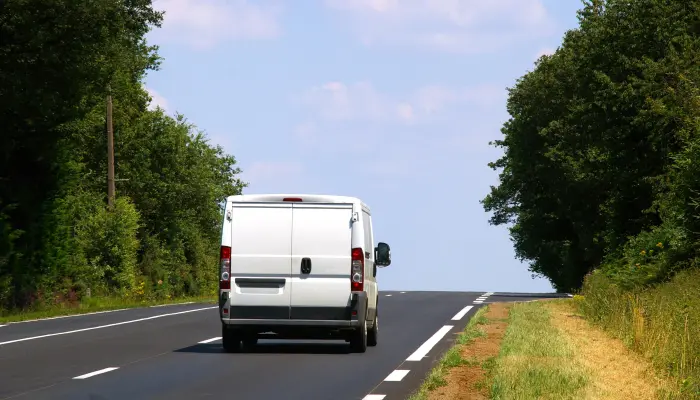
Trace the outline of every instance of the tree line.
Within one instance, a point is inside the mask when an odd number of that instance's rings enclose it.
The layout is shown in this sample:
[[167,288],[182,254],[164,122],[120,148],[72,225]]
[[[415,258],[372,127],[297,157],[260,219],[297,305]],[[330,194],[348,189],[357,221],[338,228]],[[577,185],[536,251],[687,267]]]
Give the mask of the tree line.
[[504,156],[489,165],[499,171],[499,182],[482,201],[485,210],[492,213],[491,224],[508,226],[517,256],[528,263],[531,272],[547,277],[558,291],[573,291],[580,288],[587,274],[597,269],[622,287],[638,287],[666,281],[679,271],[699,266],[700,232],[700,40],[700,1],[680,0],[594,0],[584,2],[578,14],[579,26],[566,33],[560,46],[554,54],[540,57],[533,70],[521,77],[509,91],[507,106],[510,118],[502,127],[503,138],[492,143],[504,150]]
[[[215,293],[221,214],[220,203],[227,195],[238,194],[246,184],[240,180],[236,159],[208,141],[206,135],[180,115],[169,116],[160,108],[151,111],[143,83],[147,72],[157,70],[161,61],[157,47],[146,42],[145,34],[161,25],[163,14],[154,10],[150,0],[5,0],[0,3],[0,310],[80,301],[85,295],[154,298]],[[105,99],[110,92],[114,101],[113,123],[116,167],[116,200],[113,208],[107,208],[107,152]]]

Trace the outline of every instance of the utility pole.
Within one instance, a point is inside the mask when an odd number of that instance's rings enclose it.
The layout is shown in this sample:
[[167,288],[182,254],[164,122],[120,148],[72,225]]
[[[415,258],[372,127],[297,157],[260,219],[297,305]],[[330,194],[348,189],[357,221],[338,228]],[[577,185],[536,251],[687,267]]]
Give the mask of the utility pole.
[[107,105],[107,115],[106,119],[107,125],[108,169],[107,174],[108,192],[108,205],[109,209],[113,209],[115,197],[115,184],[114,161],[114,139],[113,134],[112,111],[112,102],[111,89],[108,84]]

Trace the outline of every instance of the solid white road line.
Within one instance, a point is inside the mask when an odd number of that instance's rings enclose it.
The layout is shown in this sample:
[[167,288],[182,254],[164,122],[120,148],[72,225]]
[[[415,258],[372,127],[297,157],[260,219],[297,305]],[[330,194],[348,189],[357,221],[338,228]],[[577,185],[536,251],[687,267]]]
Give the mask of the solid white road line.
[[386,396],[387,395],[373,394],[369,394],[364,397],[363,400],[383,400]]
[[213,342],[221,339],[221,337],[216,337],[209,339],[198,342],[200,344],[204,344]]
[[466,314],[466,313],[470,311],[473,307],[474,306],[470,305],[465,307],[455,315],[452,319],[453,320],[461,320]]
[[81,332],[105,328],[129,324],[139,322],[171,316],[219,308],[217,306],[203,308],[163,314],[149,317],[132,320],[92,327],[48,334],[38,336],[28,337],[2,342],[0,342],[0,346],[3,345],[20,342],[38,339],[49,337]]
[[128,310],[125,308],[123,309],[118,309],[112,310],[100,311],[85,313],[80,313],[60,316],[26,320],[21,321],[11,322],[4,326],[24,323],[37,322],[42,321],[58,319],[77,317],[108,313]]
[[111,368],[106,368],[96,371],[82,375],[72,378],[74,379],[84,379],[109,372],[118,369],[118,367],[109,367]]
[[438,342],[454,327],[446,324],[439,330],[430,338],[424,343],[412,354],[405,361],[421,361]]
[[174,303],[157,305],[150,306],[150,308],[154,308],[171,306],[182,305],[192,304],[195,302],[182,302],[178,303]]
[[394,370],[390,375],[385,378],[385,381],[397,382],[402,380],[410,371],[411,370]]

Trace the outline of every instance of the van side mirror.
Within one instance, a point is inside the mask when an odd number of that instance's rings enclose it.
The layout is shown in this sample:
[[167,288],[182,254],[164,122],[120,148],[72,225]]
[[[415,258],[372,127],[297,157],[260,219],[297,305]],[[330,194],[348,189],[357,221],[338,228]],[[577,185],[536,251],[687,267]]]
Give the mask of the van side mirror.
[[375,258],[376,264],[380,267],[385,267],[391,265],[391,257],[390,246],[387,244],[380,241],[375,249]]

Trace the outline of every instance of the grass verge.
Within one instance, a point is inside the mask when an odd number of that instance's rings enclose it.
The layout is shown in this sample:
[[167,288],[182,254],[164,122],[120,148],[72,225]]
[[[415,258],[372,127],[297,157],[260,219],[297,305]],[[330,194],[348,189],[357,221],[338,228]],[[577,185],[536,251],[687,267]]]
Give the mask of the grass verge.
[[83,314],[95,312],[123,309],[183,303],[187,302],[210,303],[216,303],[216,296],[199,296],[197,297],[183,297],[174,299],[162,300],[140,300],[109,297],[96,297],[84,299],[79,303],[74,305],[68,306],[63,304],[36,310],[21,310],[17,311],[13,310],[0,310],[0,324],[4,324],[23,321],[46,318]]
[[423,400],[496,399],[500,400],[561,399],[651,400],[661,397],[672,383],[664,377],[643,357],[629,350],[624,343],[589,323],[577,309],[573,299],[491,304],[472,320],[456,345],[448,352],[410,400]]
[[544,301],[531,302],[514,304],[511,308],[508,320],[508,327],[498,356],[489,368],[490,388],[491,399],[578,399],[585,398],[582,394],[590,380],[589,374],[574,357],[574,348],[565,335],[553,325],[550,309]]

